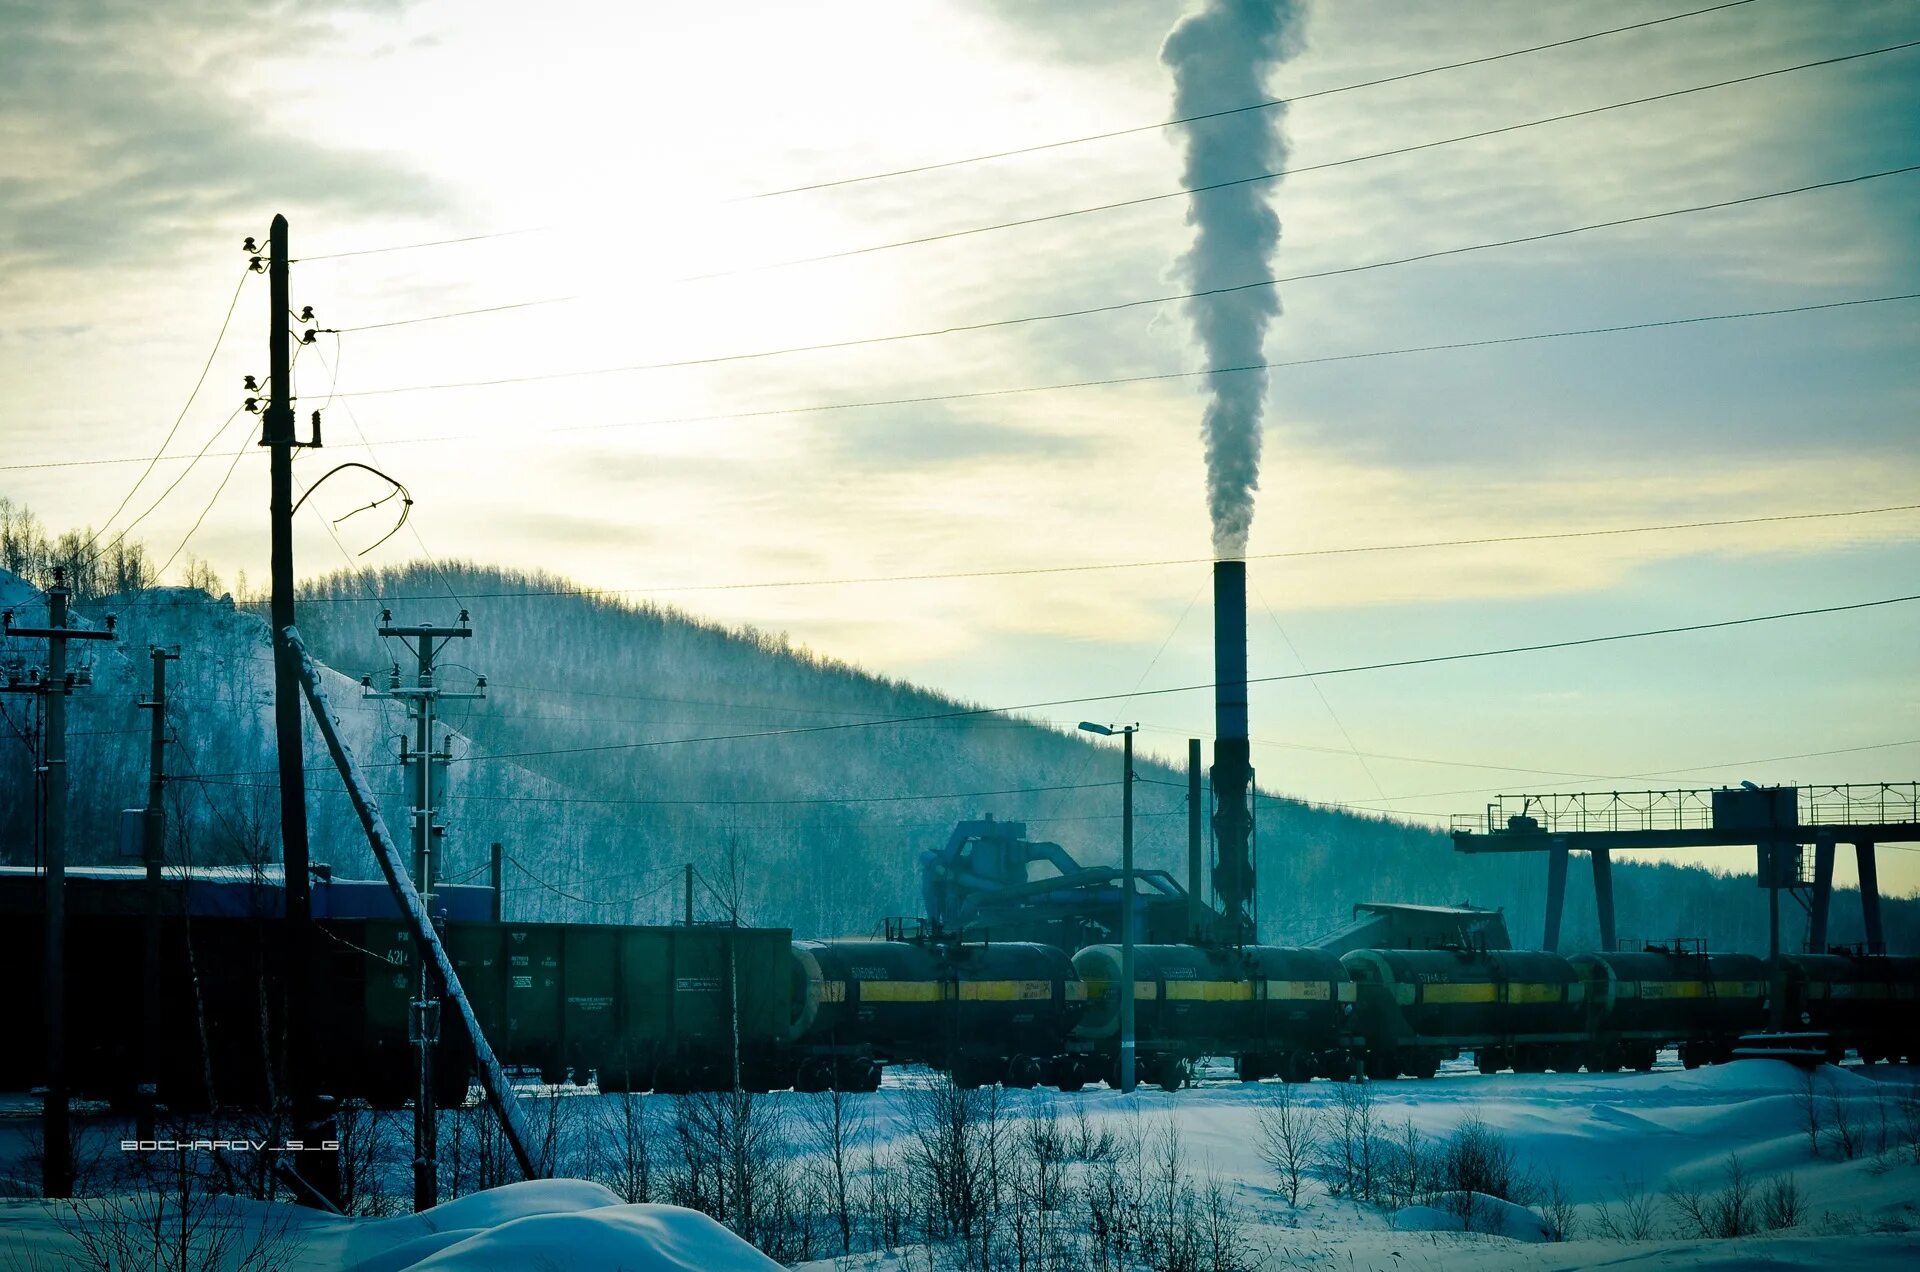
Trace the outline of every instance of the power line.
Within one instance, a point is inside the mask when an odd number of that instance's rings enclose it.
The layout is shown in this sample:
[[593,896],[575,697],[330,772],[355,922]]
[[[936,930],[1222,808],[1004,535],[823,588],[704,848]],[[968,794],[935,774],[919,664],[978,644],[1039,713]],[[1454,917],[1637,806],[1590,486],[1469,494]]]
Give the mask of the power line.
[[289,264],[391,253],[475,242],[544,232],[544,227],[525,227],[514,229],[426,241],[315,254],[289,258]]
[[[1173,190],[1039,214],[769,262],[658,280],[662,284],[681,284],[744,276],[805,265],[829,262],[1048,223],[1194,196],[1421,152],[1745,84],[1800,71],[1827,67],[1920,46],[1920,41],[1909,41],[1562,113],[1308,165],[1299,165],[1201,185],[1183,185]],[[395,328],[502,312],[576,302],[584,297],[574,294],[400,318],[328,330],[353,332]]]
[[[585,587],[472,593],[468,600],[614,596],[641,594],[726,591],[956,580],[1112,571],[1211,564],[1211,557],[1051,566],[1015,567],[984,570],[832,578],[614,588]],[[1533,542],[1545,542],[1890,514],[1920,510],[1920,503],[1879,507],[1566,531],[1343,546],[1245,555],[1244,560],[1280,560]],[[358,598],[313,596],[300,599],[302,604],[352,603]],[[418,595],[392,597],[397,601],[415,601],[435,598]],[[711,705],[697,700],[664,698],[659,700]]]
[[[1633,781],[1798,760],[1889,749],[1920,744],[1920,737],[1900,740],[1815,751],[1622,774],[1604,775],[1569,775],[1580,781]],[[1507,788],[1491,786],[1478,788],[1463,788],[1384,797],[1383,804],[1404,800],[1439,798],[1499,792]],[[1555,788],[1574,784],[1568,781],[1549,784]]]
[[[726,200],[733,204],[895,178],[1166,129],[1404,81],[1533,54],[1740,7],[1754,0],[1730,0],[1724,3],[1562,39],[1276,99],[1267,99],[1219,110],[960,158],[756,192]],[[425,241],[306,255],[295,260],[318,261],[415,250],[544,232],[547,227],[521,228]]]
[[[223,344],[239,299],[251,270],[243,269],[236,285],[215,340],[189,395],[153,456],[139,477],[110,515],[83,549],[91,548],[94,541],[104,534],[125,508],[164,455],[167,447],[175,436],[203,386],[214,360]],[[124,530],[115,543],[125,536]]]
[[1587,34],[1296,95],[1286,98],[1268,99],[1229,108],[1042,143],[891,170],[772,189],[741,197],[737,201],[757,200],[900,177],[1084,144],[1200,122],[1418,78],[1438,73],[1491,63],[1739,7],[1752,0],[1734,0],[1724,3]]
[[1142,298],[1093,306],[904,332],[741,353],[463,381],[381,387],[340,393],[341,399],[511,385],[665,369],[713,365],[930,338],[1104,314],[1266,288],[1281,284],[1337,277],[1501,248],[1552,240],[1588,232],[1740,206],[1920,171],[1919,163],[1750,195],[1594,222],[1566,228],[1429,251],[1346,266],[1264,278],[1240,284]]
[[[734,421],[788,415],[800,415],[1172,381],[1361,360],[1470,349],[1826,311],[1920,299],[1920,291],[1800,305],[1700,315],[1460,341],[1362,351],[1242,365],[990,389],[762,409],[697,416],[662,417],[543,430],[549,434],[682,424]],[[146,462],[142,456],[116,458],[0,464],[0,471],[102,466]],[[477,440],[481,435],[466,433],[393,438],[381,445],[394,446]],[[176,455],[161,457],[170,460],[188,457]],[[363,435],[361,445],[371,451]]]
[[[1920,593],[1852,603],[1643,630],[1442,655],[1432,655],[1261,677],[1248,677],[1247,685],[1278,683],[1323,676],[1342,675],[1482,659],[1753,625],[1766,622],[1869,609],[1920,601]],[[1089,695],[995,707],[971,708],[881,720],[819,724],[735,734],[498,753],[465,757],[453,761],[476,763],[562,755],[626,751],[692,743],[749,740],[841,731],[906,723],[1001,714],[1060,706],[1161,696],[1215,689],[1215,683],[1205,683],[1124,693]]]

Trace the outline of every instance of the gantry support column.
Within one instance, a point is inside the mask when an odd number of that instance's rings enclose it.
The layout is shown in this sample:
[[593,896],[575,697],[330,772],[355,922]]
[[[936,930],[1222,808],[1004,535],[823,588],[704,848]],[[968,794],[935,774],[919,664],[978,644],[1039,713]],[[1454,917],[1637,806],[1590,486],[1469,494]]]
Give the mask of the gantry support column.
[[1568,868],[1568,850],[1563,840],[1557,840],[1549,850],[1546,904],[1542,944],[1542,950],[1551,953],[1559,951]]
[[1596,848],[1590,850],[1594,882],[1597,918],[1599,927],[1600,947],[1603,952],[1612,952],[1616,947],[1617,939],[1610,849]]
[[1835,845],[1830,836],[1816,839],[1815,850],[1814,877],[1811,896],[1807,944],[1807,952],[1817,954],[1824,953],[1828,947],[1828,935],[1833,871],[1835,862]]
[[1877,877],[1876,845],[1871,842],[1860,842],[1855,844],[1866,949],[1870,954],[1884,954],[1886,950]]

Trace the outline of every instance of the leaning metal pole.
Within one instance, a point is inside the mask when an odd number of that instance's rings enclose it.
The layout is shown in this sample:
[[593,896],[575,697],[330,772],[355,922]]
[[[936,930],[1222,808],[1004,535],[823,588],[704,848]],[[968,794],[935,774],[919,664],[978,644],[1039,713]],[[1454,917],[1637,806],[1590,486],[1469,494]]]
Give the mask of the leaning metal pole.
[[480,1078],[525,1179],[541,1177],[532,1154],[530,1136],[521,1122],[511,1085],[485,1036],[456,971],[409,876],[401,852],[389,833],[376,801],[344,740],[309,652],[296,627],[289,626],[282,633],[287,646],[296,654],[303,691],[390,888],[399,902],[414,939],[431,960],[470,1037]]

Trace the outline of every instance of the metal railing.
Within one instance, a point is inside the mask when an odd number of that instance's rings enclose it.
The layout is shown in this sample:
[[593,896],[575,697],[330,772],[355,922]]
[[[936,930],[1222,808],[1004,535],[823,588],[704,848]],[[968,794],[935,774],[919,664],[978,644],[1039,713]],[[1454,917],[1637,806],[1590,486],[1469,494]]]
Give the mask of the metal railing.
[[[1451,820],[1452,831],[1483,834],[1600,831],[1641,831],[1713,829],[1713,787],[1663,790],[1500,795],[1480,813],[1455,815]],[[1823,784],[1798,787],[1798,821],[1802,827],[1920,822],[1920,782]]]

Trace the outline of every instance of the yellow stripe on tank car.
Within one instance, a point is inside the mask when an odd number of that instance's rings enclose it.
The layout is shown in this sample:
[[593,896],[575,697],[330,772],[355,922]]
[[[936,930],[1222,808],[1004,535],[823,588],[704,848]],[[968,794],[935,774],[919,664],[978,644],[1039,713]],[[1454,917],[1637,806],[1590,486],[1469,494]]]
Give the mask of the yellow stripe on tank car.
[[1757,998],[1764,997],[1768,988],[1763,982],[1751,981],[1720,981],[1714,983],[1714,993],[1719,998]]
[[1491,982],[1472,983],[1427,983],[1419,986],[1421,1001],[1431,1004],[1454,1003],[1490,1003],[1498,1000],[1498,986]]
[[824,980],[818,983],[818,1001],[824,1003],[845,1003],[847,995],[847,983],[843,980]]
[[1253,994],[1253,982],[1241,980],[1237,981],[1212,980],[1177,981],[1169,980],[1166,985],[1166,997],[1168,1001],[1192,1001],[1215,1002],[1251,1001]]
[[1705,982],[1697,981],[1641,981],[1639,985],[1639,997],[1645,1000],[1666,1000],[1697,999],[1707,996],[1708,990]]
[[[1266,998],[1271,1001],[1331,1001],[1332,984],[1327,981],[1298,981],[1268,980],[1266,984]],[[1352,982],[1345,982],[1341,988],[1348,988]]]
[[960,1001],[987,1001],[998,1002],[1021,1001],[1050,1001],[1053,996],[1052,982],[1047,980],[977,980],[959,982],[958,994]]
[[1565,1001],[1567,985],[1560,983],[1534,983],[1516,982],[1508,984],[1506,1001],[1510,1004],[1532,1004],[1559,1003]]
[[1888,997],[1888,985],[1877,982],[1836,982],[1830,984],[1830,997],[1838,999],[1884,999]]
[[1089,984],[1076,979],[1065,982],[1065,997],[1067,1001],[1074,1002],[1086,1001],[1090,996]]
[[937,1002],[943,999],[943,984],[938,981],[875,981],[859,981],[859,995],[862,1002],[877,1003],[881,1002],[912,1003]]
[[1357,994],[1358,986],[1350,980],[1343,980],[1337,984],[1337,1000],[1344,1003],[1352,1003],[1357,1001]]

